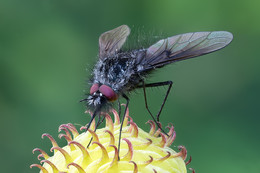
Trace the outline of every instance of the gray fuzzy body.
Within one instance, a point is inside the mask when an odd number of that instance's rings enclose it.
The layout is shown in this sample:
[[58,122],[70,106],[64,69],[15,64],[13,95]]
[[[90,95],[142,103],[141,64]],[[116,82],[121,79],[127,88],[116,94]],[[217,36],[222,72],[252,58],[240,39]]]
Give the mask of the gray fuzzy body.
[[[119,97],[123,94],[127,94],[130,91],[134,90],[137,86],[141,84],[147,72],[143,72],[144,68],[143,63],[142,63],[146,53],[146,49],[141,49],[139,50],[135,50],[127,52],[118,52],[112,56],[106,57],[102,59],[99,59],[94,68],[91,81],[91,86],[96,83],[100,86],[103,85],[109,86]],[[110,108],[112,105],[112,103],[106,99],[106,97],[99,92],[93,94],[88,96],[87,100],[89,108],[95,108],[98,106],[102,108]]]
[[139,72],[141,72],[144,66],[140,63],[142,58],[145,53],[145,50],[133,50],[135,51],[128,52],[124,52],[118,53],[111,57],[103,58],[105,59],[100,59],[95,66],[93,73],[93,83],[97,83],[106,85],[110,87],[118,94],[133,90],[142,80],[143,76],[143,74]]

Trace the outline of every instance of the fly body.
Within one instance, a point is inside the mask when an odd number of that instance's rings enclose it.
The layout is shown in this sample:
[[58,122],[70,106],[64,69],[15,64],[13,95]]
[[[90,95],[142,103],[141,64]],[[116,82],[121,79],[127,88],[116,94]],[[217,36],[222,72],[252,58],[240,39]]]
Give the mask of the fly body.
[[[120,50],[130,33],[129,26],[123,25],[102,34],[99,38],[99,59],[94,68],[92,75],[91,86],[87,98],[81,101],[86,101],[87,107],[93,110],[93,115],[86,129],[88,129],[95,116],[100,114],[104,108],[110,109],[115,101],[118,101],[119,96],[126,99],[126,109],[128,106],[129,101],[128,92],[138,88],[143,88],[146,109],[156,123],[159,128],[164,132],[160,127],[159,122],[159,118],[172,86],[172,81],[167,81],[151,83],[145,83],[145,76],[155,69],[160,68],[168,64],[187,59],[199,56],[213,52],[223,48],[229,44],[233,40],[233,35],[226,31],[197,32],[182,34],[166,38],[161,40],[147,48],[143,49],[132,50],[124,52]],[[146,87],[158,87],[161,86],[169,86],[160,109],[156,115],[157,120],[150,111],[147,103],[146,92]],[[121,136],[122,125],[121,126],[119,140]],[[124,112],[123,119],[125,118],[126,112]],[[119,148],[120,146],[120,139],[119,141]]]
[[[100,105],[102,111],[103,106],[105,108],[111,108],[113,102],[119,98],[123,93],[127,93],[132,90],[136,88],[141,82],[143,80],[144,74],[142,71],[143,67],[138,60],[140,57],[144,56],[146,51],[144,48],[140,50],[136,50],[128,52],[119,52],[115,54],[111,57],[107,57],[103,59],[98,61],[94,68],[93,73],[92,86],[98,88],[95,92],[96,93],[92,92],[88,98],[88,106],[92,109]],[[102,86],[106,86],[107,90],[103,91],[103,93],[98,89]],[[97,95],[93,97],[93,94]],[[111,96],[107,96],[110,94]]]

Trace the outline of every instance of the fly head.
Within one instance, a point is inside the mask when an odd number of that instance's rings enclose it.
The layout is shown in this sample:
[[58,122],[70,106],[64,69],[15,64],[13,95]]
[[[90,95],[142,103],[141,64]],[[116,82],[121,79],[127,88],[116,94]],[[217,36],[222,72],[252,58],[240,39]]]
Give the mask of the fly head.
[[87,106],[92,109],[99,108],[99,109],[108,108],[111,106],[112,102],[116,101],[118,98],[118,96],[111,87],[108,86],[103,84],[104,85],[102,85],[98,83],[94,83],[90,89],[89,96],[85,99],[82,101],[87,101]]

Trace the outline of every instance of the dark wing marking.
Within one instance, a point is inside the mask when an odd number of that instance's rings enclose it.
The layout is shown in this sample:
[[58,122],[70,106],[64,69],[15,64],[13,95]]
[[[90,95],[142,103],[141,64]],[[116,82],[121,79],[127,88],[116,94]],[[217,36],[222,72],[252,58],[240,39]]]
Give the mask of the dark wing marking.
[[215,31],[211,32],[199,32],[189,33],[173,36],[159,41],[147,49],[146,56],[141,60],[144,66],[144,70],[147,70],[153,68],[162,66],[173,62],[182,60],[202,55],[218,50],[225,47],[231,42],[233,38],[232,34],[226,31]]
[[127,25],[123,25],[111,30],[106,32],[102,34],[99,38],[99,58],[102,59],[109,56],[114,54],[118,51],[119,51],[122,46],[125,42],[127,38],[130,33],[130,30],[128,26]]

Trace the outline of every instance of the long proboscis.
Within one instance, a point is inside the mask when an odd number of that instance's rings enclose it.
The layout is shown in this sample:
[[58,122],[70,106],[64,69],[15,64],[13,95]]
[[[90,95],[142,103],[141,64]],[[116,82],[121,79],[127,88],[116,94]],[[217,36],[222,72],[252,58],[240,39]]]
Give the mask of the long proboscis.
[[87,126],[86,129],[86,133],[90,127],[90,126],[95,118],[98,114],[99,112],[100,114],[100,111],[101,107],[97,107],[93,113],[93,114],[90,121]]

